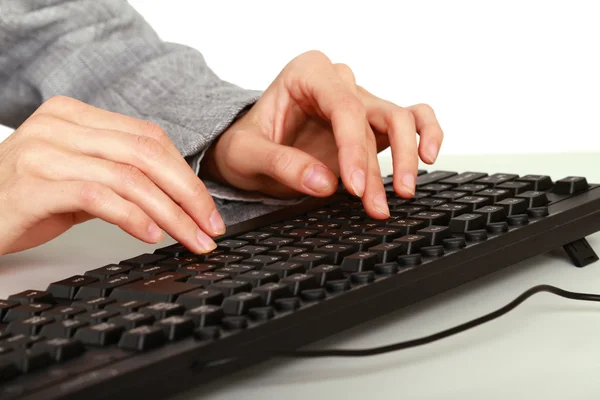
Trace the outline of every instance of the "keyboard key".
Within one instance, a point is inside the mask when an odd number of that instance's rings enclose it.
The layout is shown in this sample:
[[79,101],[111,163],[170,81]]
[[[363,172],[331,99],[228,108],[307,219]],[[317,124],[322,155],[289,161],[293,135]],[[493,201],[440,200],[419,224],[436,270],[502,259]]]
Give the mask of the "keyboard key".
[[[440,206],[432,208],[431,211],[436,212],[442,212],[446,214],[450,219],[462,214],[469,212],[470,206],[463,204],[457,204],[447,203]],[[414,233],[413,231],[408,233]]]
[[473,182],[476,184],[482,184],[487,186],[491,188],[495,188],[498,185],[506,182],[511,181],[518,177],[518,175],[501,173],[497,173],[492,175],[478,179]]
[[104,280],[116,275],[120,275],[127,274],[135,268],[133,266],[125,265],[110,264],[103,267],[92,270],[85,272],[84,276],[89,276],[100,280]]
[[255,231],[253,232],[249,232],[240,236],[237,237],[237,239],[242,241],[246,241],[252,244],[256,244],[261,241],[271,237],[274,234],[266,232]]
[[404,235],[403,229],[389,226],[379,227],[366,231],[365,235],[378,237],[380,240],[380,242],[390,242],[394,239]]
[[289,246],[295,243],[295,239],[291,238],[271,237],[269,238],[261,241],[257,243],[259,246],[269,247],[271,249],[276,250],[280,248],[285,246]]
[[52,359],[57,362],[63,362],[77,357],[81,355],[85,352],[85,348],[79,340],[64,338],[54,338],[49,340],[36,343],[32,349],[35,353],[37,351],[49,354]]
[[506,218],[506,213],[505,209],[501,206],[485,206],[478,209],[473,213],[483,215],[487,224],[491,223],[504,221]]
[[430,207],[435,207],[439,206],[448,202],[448,200],[440,198],[423,198],[425,199],[420,199],[413,202],[412,204],[415,206],[422,206],[432,208]]
[[197,289],[198,285],[180,282],[168,279],[161,279],[161,277],[157,277],[151,279],[138,281],[124,286],[119,286],[112,291],[110,297],[120,301],[137,300],[152,302],[173,302],[180,294]]
[[108,305],[116,302],[116,300],[112,298],[102,297],[95,298],[91,298],[78,301],[72,303],[72,307],[83,308],[89,310],[96,310],[101,309]]
[[282,234],[282,236],[287,237],[294,238],[300,240],[306,239],[307,238],[316,236],[319,232],[318,230],[304,229],[295,229],[293,230]]
[[2,300],[0,300],[0,320],[2,319],[8,310],[12,308],[17,307],[20,303],[12,301]]
[[270,248],[265,246],[247,245],[242,247],[231,250],[232,254],[239,254],[247,256],[245,257],[250,257],[255,256],[260,254],[264,254],[270,251]]
[[142,351],[151,349],[162,346],[166,341],[166,339],[163,331],[160,327],[150,326],[140,326],[126,332],[122,335],[118,345],[121,349],[136,351]]
[[[216,265],[222,267],[241,262],[243,261],[246,262],[245,259],[249,257],[245,253],[244,255],[238,254],[220,254],[212,257],[207,257],[205,261],[207,263]],[[238,249],[241,249],[249,246],[245,246]],[[265,248],[262,245],[261,248]]]
[[4,317],[2,322],[6,323],[26,319],[35,316],[39,315],[43,312],[48,310],[52,308],[52,305],[48,304],[34,303],[29,304],[23,304],[9,309],[6,313]]
[[224,250],[229,251],[249,244],[249,242],[244,240],[227,239],[222,241],[217,242],[217,247]]
[[184,316],[191,318],[194,322],[196,326],[201,328],[206,326],[215,325],[219,324],[221,320],[225,315],[223,310],[220,306],[214,305],[203,305],[192,309],[185,312]]
[[326,286],[326,290],[330,292],[331,293],[339,293],[344,292],[350,289],[351,287],[349,279],[341,279],[339,280],[327,282]]
[[220,305],[224,297],[223,292],[211,289],[196,289],[196,290],[189,292],[183,294],[178,297],[176,302],[182,305],[187,308],[192,308],[207,304]]
[[134,278],[145,279],[154,277],[166,273],[171,272],[176,268],[174,267],[159,266],[153,265],[149,265],[151,266],[146,266],[138,269],[132,270],[128,277]]
[[449,228],[451,232],[458,233],[463,233],[468,231],[481,229],[485,227],[486,223],[486,220],[483,215],[479,214],[470,213],[464,214],[454,218],[450,221]]
[[273,307],[257,307],[249,310],[248,314],[250,318],[256,321],[264,321],[273,318],[275,314]]
[[335,244],[329,244],[318,248],[314,250],[314,254],[315,253],[323,254],[327,256],[327,261],[334,264],[339,264],[344,257],[351,254],[357,250],[356,246],[351,245]]
[[397,243],[401,245],[401,254],[409,254],[418,253],[421,247],[426,246],[428,242],[426,236],[420,235],[410,234],[412,235],[406,235],[394,240],[393,243]]
[[297,247],[285,246],[267,253],[273,256],[278,257],[282,260],[287,260],[300,254],[307,252],[307,249],[302,247]]
[[119,315],[119,311],[102,309],[103,310],[98,310],[90,311],[86,313],[76,315],[75,318],[76,320],[85,321],[89,322],[91,324],[95,324],[106,321],[110,319]]
[[508,224],[505,222],[500,222],[496,223],[493,223],[486,225],[486,230],[491,234],[497,234],[504,233],[508,231]]
[[260,268],[261,268],[269,264],[271,264],[277,262],[281,260],[281,257],[270,255],[260,255],[244,260],[244,263],[254,265]]
[[189,255],[191,254],[187,248],[181,244],[177,243],[174,244],[169,246],[168,246],[155,250],[155,254],[160,254],[172,257],[175,257]]
[[487,173],[473,172],[464,172],[442,180],[438,183],[447,184],[455,187],[470,183],[476,180],[487,176]]
[[312,268],[319,265],[327,262],[328,256],[324,254],[310,253],[303,253],[290,258],[289,262],[303,265],[307,268]]
[[544,217],[549,215],[549,212],[548,207],[545,206],[541,207],[531,208],[527,210],[527,214],[532,218],[539,218]]
[[474,242],[482,241],[487,239],[487,232],[484,228],[479,230],[474,230],[466,232],[465,233],[465,237],[467,241]]
[[544,206],[549,203],[546,193],[538,191],[530,191],[519,194],[515,197],[520,198],[526,200],[527,208],[531,208]]
[[257,294],[261,297],[262,304],[269,305],[273,304],[276,299],[283,298],[287,298],[292,296],[293,294],[287,284],[279,282],[280,283],[268,283],[261,286],[255,288],[252,292]]
[[175,315],[180,315],[184,313],[185,309],[182,305],[174,303],[166,302],[162,302],[158,303],[155,303],[148,306],[144,307],[139,310],[140,313],[151,315],[158,320],[166,318]]
[[310,269],[307,273],[308,275],[312,275],[316,278],[317,282],[320,286],[324,286],[328,281],[335,280],[344,279],[344,275],[342,270],[339,266],[335,265],[324,264],[314,268]]
[[318,301],[322,300],[326,298],[326,291],[323,289],[308,289],[310,290],[305,290],[300,293],[300,296],[303,300],[308,301]]
[[227,297],[242,292],[249,292],[252,290],[252,286],[249,282],[245,281],[226,279],[213,284],[208,287],[208,289],[219,291]]
[[465,196],[461,198],[454,201],[456,202],[454,203],[466,205],[468,207],[469,213],[477,209],[487,205],[492,205],[492,201],[489,197],[479,196]]
[[320,238],[325,238],[330,239],[334,242],[337,242],[345,238],[356,234],[361,233],[361,229],[350,228],[347,226],[342,229],[336,229],[321,233],[317,236]]
[[367,284],[373,282],[375,278],[374,272],[372,271],[360,271],[362,272],[357,272],[353,273],[350,275],[350,279],[353,283],[361,285],[362,284]]
[[[81,288],[74,297],[79,300],[84,299],[103,297],[108,297],[115,288],[122,286],[128,285],[128,284],[142,280],[142,278],[138,276],[126,275],[120,275],[111,277],[106,280],[96,282]],[[155,268],[161,268],[159,267],[152,266]]]
[[497,189],[509,190],[510,196],[508,197],[513,197],[517,195],[530,190],[534,190],[533,188],[533,184],[529,182],[517,181],[510,181],[496,186]]
[[439,245],[431,245],[433,246],[422,247],[421,249],[421,253],[423,257],[440,257],[444,254],[444,250],[443,246]]
[[48,286],[47,291],[55,298],[65,299],[69,300],[73,300],[78,290],[82,287],[98,281],[98,279],[94,277],[88,276],[77,275],[57,282],[52,283]]
[[369,250],[369,252],[377,254],[378,263],[386,263],[395,260],[401,253],[402,249],[402,245],[399,243],[383,243],[372,247]]
[[132,300],[130,301],[126,301],[117,303],[113,303],[106,306],[104,309],[117,311],[123,314],[136,311],[143,307],[147,306],[149,303],[144,301]]
[[450,219],[446,213],[437,211],[428,211],[426,212],[420,212],[410,217],[412,218],[422,220],[426,223],[426,226],[436,225],[440,226],[441,225],[446,225]]
[[514,215],[507,217],[507,222],[509,226],[520,226],[527,225],[529,222],[527,214],[517,214],[519,215]]
[[266,271],[250,271],[236,277],[236,280],[250,283],[254,287],[255,287],[271,282],[277,282],[279,279],[278,275],[274,273]]
[[353,235],[355,236],[350,236],[339,241],[340,244],[344,244],[353,245],[359,251],[367,251],[371,247],[377,244],[381,243],[382,239],[378,237],[373,236],[359,235]]
[[15,334],[2,342],[2,347],[8,347],[12,349],[30,348],[36,343],[44,339],[42,336],[36,335],[19,334]]
[[188,275],[192,276],[196,276],[203,273],[210,272],[214,271],[219,268],[216,265],[204,263],[192,263],[194,264],[189,264],[177,269],[176,272],[179,273]]
[[84,313],[86,311],[83,309],[70,306],[58,306],[60,307],[55,307],[41,313],[42,316],[54,319],[55,320],[73,319],[76,315]]
[[167,340],[171,341],[175,341],[180,340],[193,334],[195,328],[195,324],[192,318],[184,316],[173,316],[160,320],[154,325],[162,330]]
[[163,254],[143,254],[136,257],[121,261],[119,264],[122,265],[130,265],[134,267],[142,267],[148,265],[155,264],[158,262],[167,258],[167,256]]
[[436,182],[440,181],[458,174],[456,172],[444,171],[434,171],[432,172],[418,176],[416,182],[417,187],[424,186]]
[[578,177],[570,176],[556,181],[554,186],[552,192],[556,194],[571,195],[588,189],[589,185],[585,177]]
[[532,186],[531,190],[538,191],[545,191],[552,188],[553,184],[550,176],[542,175],[526,175],[515,179],[516,181],[521,182],[528,183]]
[[489,187],[487,185],[479,184],[467,184],[459,186],[453,190],[460,192],[466,193],[469,195],[473,195],[473,194],[485,189]]
[[427,207],[422,206],[418,206],[409,205],[405,206],[401,206],[395,209],[390,211],[391,215],[396,216],[403,218],[405,218],[426,210],[427,210]]
[[491,202],[495,202],[511,197],[511,192],[507,190],[503,189],[489,189],[489,188],[475,193],[475,196],[481,196],[488,197],[493,201]]
[[349,256],[345,257],[341,265],[342,270],[348,272],[357,272],[369,270],[371,271],[378,262],[378,254],[373,252],[360,251]]
[[17,294],[11,295],[8,298],[9,301],[17,302],[23,304],[37,303],[54,304],[55,301],[51,293],[44,291],[31,290],[27,290]]
[[236,330],[243,329],[247,328],[248,324],[248,320],[246,317],[240,316],[227,316],[223,318],[221,322],[224,328],[224,329],[231,330]]
[[206,273],[202,273],[196,276],[191,277],[187,282],[190,284],[206,287],[220,281],[231,278],[230,274],[222,272],[208,272]]
[[[189,256],[183,257],[175,257],[167,258],[156,263],[157,266],[162,266],[167,267],[171,269],[176,269],[181,268],[187,265],[195,263],[202,262],[205,257]],[[214,252],[210,254],[214,255]],[[219,249],[215,250],[216,251]]]
[[292,262],[276,262],[265,267],[264,271],[272,272],[276,274],[280,277],[284,277],[298,273],[306,273],[307,268],[304,264]]
[[284,278],[280,282],[280,283],[287,285],[294,296],[298,295],[301,291],[309,289],[313,289],[318,288],[318,284],[314,276],[306,274],[295,274]]
[[53,360],[50,355],[42,349],[35,349],[37,350],[21,348],[10,354],[10,357],[19,370],[23,373],[28,373],[42,368],[51,364],[52,364]]
[[391,223],[387,226],[394,228],[400,229],[400,232],[404,235],[414,234],[419,230],[427,226],[427,222],[421,219],[401,219]]
[[[259,269],[259,266],[254,264],[232,264],[232,265],[218,269],[216,272],[228,274],[230,278],[234,278],[241,274],[251,271]],[[260,255],[256,257],[261,257]]]
[[525,199],[513,198],[509,198],[496,203],[495,205],[500,206],[504,208],[507,215],[508,216],[512,215],[516,215],[525,213],[528,207],[528,203]]
[[398,264],[395,262],[386,262],[384,263],[380,263],[375,265],[374,271],[376,274],[383,275],[392,275],[396,273],[398,269]]
[[239,316],[244,315],[252,308],[262,306],[262,300],[260,295],[256,293],[243,292],[227,297],[223,302],[222,306],[223,310],[226,315],[237,315]]
[[441,244],[443,241],[445,239],[451,235],[451,232],[449,228],[445,226],[437,226],[433,225],[426,228],[419,230],[417,234],[425,237],[429,246],[433,246]]
[[275,302],[275,306],[278,310],[283,311],[293,311],[299,308],[300,307],[300,303],[299,299],[294,297],[289,297],[291,298],[287,298],[277,299]]
[[72,338],[75,334],[78,329],[88,326],[90,322],[71,319],[66,319],[47,325],[45,325],[40,332],[40,336],[48,338]]
[[465,247],[466,246],[466,242],[464,238],[459,238],[451,237],[443,240],[443,245],[446,250],[457,250]]
[[452,189],[452,185],[448,184],[445,184],[435,183],[434,184],[430,184],[424,185],[420,187],[419,188],[420,191],[430,192],[432,194],[437,194]]
[[[446,191],[438,194],[433,195],[432,197],[435,198],[444,199],[448,201],[452,201],[456,199],[460,198],[468,194],[466,192],[450,191]],[[434,208],[438,208],[438,206],[434,206],[436,207],[431,207]],[[442,204],[443,205],[447,203]]]
[[46,325],[53,323],[54,319],[48,317],[40,316],[34,316],[23,320],[10,322],[6,330],[10,333],[13,334],[39,335],[42,328]]
[[156,319],[154,316],[139,312],[133,312],[120,316],[116,316],[111,318],[108,322],[110,322],[122,326],[126,329],[133,329],[140,326],[147,325],[152,325]]
[[91,346],[98,346],[102,347],[118,343],[119,340],[124,330],[124,327],[110,322],[103,322],[95,325],[83,327],[77,330],[75,334],[75,339],[81,341],[83,344]]

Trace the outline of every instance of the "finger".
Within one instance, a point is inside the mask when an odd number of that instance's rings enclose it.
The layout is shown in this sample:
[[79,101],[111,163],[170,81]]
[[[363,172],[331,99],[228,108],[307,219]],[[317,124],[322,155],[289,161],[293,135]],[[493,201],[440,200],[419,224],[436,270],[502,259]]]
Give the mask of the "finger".
[[125,132],[133,134],[151,137],[156,140],[168,150],[171,154],[185,163],[185,161],[169,137],[158,125],[151,122],[97,108],[75,99],[61,96],[57,96],[48,100],[37,109],[33,115],[40,115],[47,114],[73,123],[79,125],[97,129],[114,130]]
[[129,201],[136,205],[172,237],[192,251],[199,253],[211,252],[216,246],[213,240],[201,230],[197,226],[191,218],[168,196],[155,185],[149,178],[136,168],[128,165],[91,157],[49,146],[44,153],[39,155],[39,163],[44,168],[39,168],[35,173],[46,180],[59,181],[86,181],[99,183],[109,188],[124,199]]
[[56,214],[73,213],[82,211],[118,226],[126,232],[140,240],[149,243],[157,243],[162,239],[163,233],[154,221],[136,205],[120,197],[111,189],[101,184],[93,182],[72,181],[58,182],[40,180],[37,190],[45,196],[28,200],[26,207],[36,207],[46,213],[41,219],[46,219]]
[[290,89],[291,96],[299,103],[305,103],[307,95],[312,104],[325,118],[331,122],[339,151],[338,155],[342,179],[345,185],[354,195],[362,197],[366,186],[366,176],[368,164],[366,141],[367,132],[365,127],[366,113],[362,103],[349,85],[342,80],[329,60],[323,55],[310,60],[309,64],[300,64],[297,73],[298,78],[289,81],[304,81],[305,85],[293,85]]
[[[225,225],[217,210],[213,199],[202,182],[187,164],[178,163],[172,155],[168,153],[162,145],[150,137],[140,136],[118,131],[97,129],[92,132],[74,124],[52,117],[39,117],[35,121],[35,126],[28,129],[39,131],[38,135],[55,144],[86,155],[136,167],[155,183],[161,190],[175,201],[194,221],[204,232],[216,236],[225,232]],[[56,131],[61,132],[60,138],[55,135]]]
[[390,216],[389,208],[387,202],[387,198],[381,176],[381,172],[378,161],[375,137],[371,129],[367,123],[367,129],[370,135],[367,139],[368,151],[369,159],[368,163],[369,167],[368,172],[367,185],[365,195],[362,199],[366,212],[374,218],[380,219],[384,219]]
[[[275,143],[265,137],[245,136],[235,144],[240,150],[231,149],[236,153],[243,150],[246,155],[239,168],[251,174],[263,174],[300,193],[317,197],[324,197],[332,195],[337,188],[337,179],[333,172],[324,164],[312,156],[296,148]],[[269,192],[269,187],[264,187],[257,190]]]
[[397,194],[402,197],[412,197],[415,192],[416,177],[418,168],[418,162],[416,128],[415,122],[412,112],[376,97],[361,89],[361,95],[367,111],[367,117],[370,124],[379,132],[388,134],[392,153],[394,177],[394,189]]
[[422,160],[429,164],[433,164],[437,158],[442,144],[444,135],[442,129],[432,108],[425,104],[418,104],[407,108],[413,112],[417,131],[420,135],[419,152]]

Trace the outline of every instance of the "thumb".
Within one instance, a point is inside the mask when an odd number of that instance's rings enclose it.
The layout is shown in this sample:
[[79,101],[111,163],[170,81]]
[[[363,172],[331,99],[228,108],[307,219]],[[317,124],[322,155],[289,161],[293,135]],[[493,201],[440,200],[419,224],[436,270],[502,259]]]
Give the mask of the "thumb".
[[332,195],[337,188],[337,179],[331,170],[320,161],[314,157],[296,148],[275,143],[264,137],[253,137],[246,146],[245,170],[252,173],[265,175],[298,192],[317,197],[324,197]]

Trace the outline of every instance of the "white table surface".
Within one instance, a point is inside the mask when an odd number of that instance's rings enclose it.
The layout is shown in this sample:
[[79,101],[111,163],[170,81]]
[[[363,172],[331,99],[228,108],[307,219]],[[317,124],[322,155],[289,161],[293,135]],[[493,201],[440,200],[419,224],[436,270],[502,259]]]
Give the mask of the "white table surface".
[[[532,298],[506,316],[464,333],[421,347],[369,358],[345,359],[275,360],[241,372],[177,398],[186,400],[259,399],[362,399],[600,399],[600,304],[577,302],[542,293]],[[570,290],[600,293],[600,262],[581,269],[573,267],[561,252],[529,259],[506,270],[317,343],[313,347],[359,348],[376,346],[423,336],[458,324],[499,308],[530,287],[544,283]],[[91,221],[75,228],[48,244],[19,254],[0,257],[0,299],[26,289],[45,289],[48,283],[164,246],[149,246],[130,237],[117,228],[99,221]],[[555,154],[548,155],[486,156],[441,156],[434,169],[548,174],[557,179],[570,175],[584,175],[592,182],[600,182],[599,154]],[[589,237],[590,244],[600,251],[600,233]],[[390,173],[390,160],[382,159],[383,173]]]

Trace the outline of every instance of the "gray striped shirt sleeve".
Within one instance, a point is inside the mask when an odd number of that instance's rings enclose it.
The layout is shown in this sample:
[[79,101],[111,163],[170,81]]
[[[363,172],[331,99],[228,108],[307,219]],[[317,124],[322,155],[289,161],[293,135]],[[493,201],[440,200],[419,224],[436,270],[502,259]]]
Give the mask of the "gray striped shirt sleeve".
[[[201,159],[209,145],[225,130],[240,113],[255,102],[261,93],[257,91],[246,90],[220,79],[208,66],[200,52],[184,45],[164,42],[135,9],[124,0],[0,0],[0,124],[17,127],[46,100],[55,95],[69,96],[100,108],[155,122],[164,129],[197,174]],[[243,192],[211,182],[206,182],[227,224],[231,224],[275,209],[290,202],[282,202],[259,195]]]

